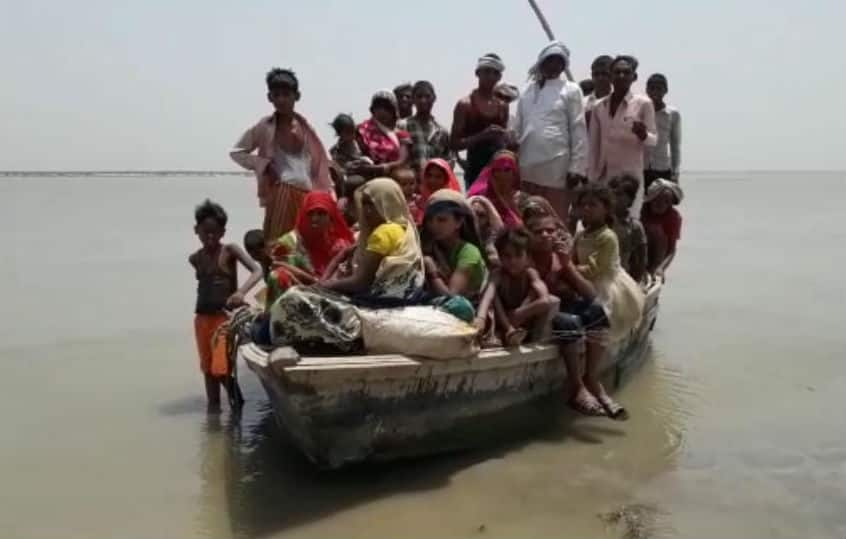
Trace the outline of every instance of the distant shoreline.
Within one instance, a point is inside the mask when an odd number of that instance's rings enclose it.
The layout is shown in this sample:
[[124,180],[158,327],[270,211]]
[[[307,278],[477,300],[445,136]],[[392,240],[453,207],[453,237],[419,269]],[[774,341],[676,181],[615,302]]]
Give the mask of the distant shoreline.
[[0,177],[150,177],[173,176],[249,176],[253,174],[248,171],[227,171],[205,170],[100,170],[85,171],[0,171]]
[[[100,177],[104,178],[113,177],[121,178],[142,177],[179,177],[252,176],[253,172],[237,170],[89,170],[46,170],[42,171],[32,170],[0,170],[0,177]],[[702,175],[747,174],[752,175],[777,174],[829,174],[846,172],[842,170],[808,170],[796,169],[774,170],[691,170],[682,172],[682,177]]]

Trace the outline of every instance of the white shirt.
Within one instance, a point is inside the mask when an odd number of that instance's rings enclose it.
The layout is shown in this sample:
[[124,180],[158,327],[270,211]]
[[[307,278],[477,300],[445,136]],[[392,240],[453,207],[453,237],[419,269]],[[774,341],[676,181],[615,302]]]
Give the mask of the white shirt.
[[661,110],[655,112],[655,117],[657,132],[657,143],[655,147],[645,149],[645,166],[646,170],[665,171],[669,170],[675,175],[679,173],[681,158],[681,117],[679,111],[674,107],[667,105]]
[[559,159],[565,160],[567,164],[563,168],[567,173],[586,175],[588,140],[584,112],[582,91],[576,83],[559,79],[546,81],[542,88],[536,81],[529,84],[523,91],[518,99],[513,128],[520,146],[519,157],[521,165],[531,166]]

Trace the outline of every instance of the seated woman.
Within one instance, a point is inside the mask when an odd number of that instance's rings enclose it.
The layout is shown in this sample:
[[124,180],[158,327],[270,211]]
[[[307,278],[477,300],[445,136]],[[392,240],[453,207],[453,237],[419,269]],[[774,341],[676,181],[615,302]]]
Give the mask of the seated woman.
[[480,239],[484,247],[484,252],[490,268],[494,268],[499,266],[499,257],[495,244],[495,240],[505,227],[502,220],[492,203],[486,198],[482,196],[474,196],[467,199],[475,216]]
[[667,269],[674,259],[682,225],[682,216],[674,206],[678,205],[683,199],[683,193],[678,184],[658,177],[650,186],[646,194],[641,215],[641,222],[646,232],[648,248],[648,257],[647,270],[658,279],[663,280]]
[[393,92],[388,90],[381,90],[373,95],[370,109],[372,116],[357,127],[356,134],[356,142],[368,161],[360,160],[347,165],[347,173],[353,175],[360,175],[367,179],[390,176],[394,168],[404,164],[408,161],[409,149],[411,142],[409,133],[403,130],[397,129],[398,113],[398,106],[396,98]]
[[344,219],[333,197],[327,193],[313,191],[306,196],[297,216],[295,228],[278,239],[271,252],[272,269],[265,278],[268,286],[266,305],[270,306],[289,288],[297,284],[313,285],[328,274],[330,263],[336,256],[354,243],[354,236]]
[[327,344],[344,351],[354,349],[360,337],[360,324],[353,305],[372,307],[392,307],[420,303],[423,298],[424,271],[422,254],[417,230],[412,221],[400,186],[391,178],[378,178],[366,183],[356,191],[356,198],[361,229],[354,253],[356,263],[352,275],[345,277],[332,277],[319,281],[317,288],[297,286],[291,288],[276,301],[271,310],[271,331],[274,344],[314,343]]
[[640,287],[621,267],[617,237],[608,224],[613,222],[614,197],[609,188],[599,184],[587,184],[578,194],[576,200],[584,230],[578,233],[575,241],[574,262],[578,271],[593,284],[598,299],[604,308],[609,323],[608,333],[595,346],[588,348],[586,372],[584,382],[587,389],[600,403],[610,418],[625,419],[627,414],[624,408],[611,399],[600,382],[599,375],[600,364],[605,354],[607,343],[621,341],[640,323],[645,299]]
[[483,196],[490,200],[499,214],[505,226],[511,228],[522,225],[517,202],[520,195],[520,184],[519,169],[516,154],[505,149],[496,153],[490,163],[482,171],[468,192],[468,196]]
[[475,325],[480,331],[490,323],[487,318],[492,305],[494,309],[496,327],[503,343],[507,346],[519,346],[530,334],[535,339],[541,338],[550,320],[550,316],[557,310],[558,300],[553,297],[538,273],[531,265],[531,261],[528,255],[529,236],[524,228],[506,229],[496,240],[496,244],[501,262],[501,267],[493,272],[491,279],[485,290],[476,316]]
[[463,296],[471,300],[479,296],[487,278],[487,270],[484,258],[479,248],[480,242],[473,213],[469,205],[461,193],[448,189],[441,189],[430,196],[426,208],[421,232],[428,289],[433,296]]
[[[421,172],[420,193],[420,201],[421,207],[424,211],[428,201],[432,194],[442,189],[448,189],[456,192],[461,193],[461,188],[453,170],[447,161],[443,159],[437,158],[426,162]],[[417,226],[421,225],[423,216],[421,213]]]

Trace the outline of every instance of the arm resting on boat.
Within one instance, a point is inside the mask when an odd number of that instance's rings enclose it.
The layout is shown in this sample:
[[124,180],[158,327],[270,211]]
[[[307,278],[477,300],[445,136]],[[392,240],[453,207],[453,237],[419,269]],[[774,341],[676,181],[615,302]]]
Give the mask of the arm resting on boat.
[[522,327],[531,320],[548,312],[555,300],[550,294],[546,285],[536,270],[529,268],[528,273],[530,281],[530,294],[523,303],[522,305],[510,313],[509,319],[514,326]]
[[237,244],[230,244],[226,247],[233,257],[252,273],[250,276],[240,288],[228,299],[227,304],[232,303],[234,307],[243,302],[245,295],[263,279],[263,272],[261,266],[253,259]]
[[496,298],[496,291],[497,281],[494,275],[492,276],[483,292],[479,305],[474,323],[475,328],[476,327],[482,332],[486,323],[488,314]]

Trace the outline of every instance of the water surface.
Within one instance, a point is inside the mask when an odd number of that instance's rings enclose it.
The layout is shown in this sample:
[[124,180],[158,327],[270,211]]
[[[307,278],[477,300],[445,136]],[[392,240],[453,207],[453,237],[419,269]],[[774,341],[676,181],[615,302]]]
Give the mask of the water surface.
[[846,174],[695,174],[685,178],[684,228],[679,258],[670,271],[649,359],[616,394],[633,416],[626,424],[561,416],[554,427],[536,437],[491,450],[336,473],[316,472],[280,439],[259,384],[245,368],[240,375],[248,403],[239,422],[228,415],[206,417],[191,328],[194,279],[186,259],[197,243],[192,231],[192,206],[209,196],[230,210],[229,238],[235,241],[261,220],[250,179],[241,177],[161,178],[8,178],[0,180],[0,225],[7,254],[0,270],[5,302],[0,312],[0,421],[0,535],[20,537],[164,536],[195,537],[622,537],[625,529],[604,523],[597,515],[627,507],[641,508],[655,537],[846,537],[846,448],[842,404],[846,388],[843,269],[845,261],[842,201],[846,198]]

